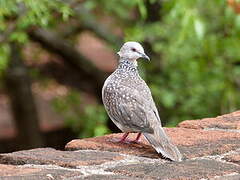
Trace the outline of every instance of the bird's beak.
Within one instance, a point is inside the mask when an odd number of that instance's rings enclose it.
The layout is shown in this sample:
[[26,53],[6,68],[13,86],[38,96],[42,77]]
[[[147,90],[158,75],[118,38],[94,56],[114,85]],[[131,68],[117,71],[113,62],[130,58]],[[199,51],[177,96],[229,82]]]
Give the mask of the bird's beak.
[[141,52],[141,57],[149,61],[150,61],[150,59],[146,54],[142,53]]

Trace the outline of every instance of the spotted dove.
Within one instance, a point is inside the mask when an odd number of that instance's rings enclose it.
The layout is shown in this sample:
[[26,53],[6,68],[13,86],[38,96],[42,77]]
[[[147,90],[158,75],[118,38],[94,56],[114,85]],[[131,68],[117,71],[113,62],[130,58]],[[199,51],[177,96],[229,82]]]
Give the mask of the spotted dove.
[[129,133],[137,131],[138,135],[135,141],[139,140],[141,133],[142,133],[149,143],[153,146],[155,150],[163,156],[171,160],[176,161],[182,161],[182,156],[178,149],[171,141],[167,135],[162,127],[160,118],[155,104],[152,97],[151,92],[149,88],[145,82],[139,75],[137,67],[137,58],[144,58],[150,60],[148,56],[144,52],[143,47],[139,43],[135,42],[126,42],[121,48],[118,54],[120,56],[119,63],[117,68],[106,80],[103,87],[102,91],[102,95],[103,103],[108,114],[110,118],[121,131],[125,132],[120,142],[124,142]]

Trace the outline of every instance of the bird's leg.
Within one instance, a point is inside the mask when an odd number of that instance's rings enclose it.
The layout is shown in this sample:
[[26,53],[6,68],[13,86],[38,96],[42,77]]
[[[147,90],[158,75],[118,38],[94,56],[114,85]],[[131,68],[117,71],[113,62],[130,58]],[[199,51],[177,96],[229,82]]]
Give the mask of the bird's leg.
[[133,141],[131,142],[138,143],[141,136],[141,133],[138,133],[136,139]]
[[125,142],[126,139],[129,134],[129,132],[125,133],[124,134],[120,140],[119,142],[123,143],[121,142]]

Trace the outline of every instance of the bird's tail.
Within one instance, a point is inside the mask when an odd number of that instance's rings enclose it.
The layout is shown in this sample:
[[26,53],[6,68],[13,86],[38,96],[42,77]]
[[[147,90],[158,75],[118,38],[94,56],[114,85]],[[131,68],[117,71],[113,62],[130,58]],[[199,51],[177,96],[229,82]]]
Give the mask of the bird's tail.
[[180,152],[176,146],[172,144],[170,140],[166,134],[163,128],[161,127],[159,128],[155,128],[154,130],[154,134],[147,133],[143,133],[145,137],[148,141],[154,148],[158,153],[161,153],[161,155],[172,160],[173,161],[180,161],[182,160],[182,156]]

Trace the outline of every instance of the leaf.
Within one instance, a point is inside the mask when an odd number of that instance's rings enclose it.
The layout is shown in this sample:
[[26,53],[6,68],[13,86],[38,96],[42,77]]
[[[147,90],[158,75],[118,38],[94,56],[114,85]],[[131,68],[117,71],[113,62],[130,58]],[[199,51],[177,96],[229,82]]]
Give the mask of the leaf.
[[74,15],[73,14],[73,11],[67,6],[62,6],[60,10],[61,14],[62,12],[62,17],[64,21],[68,20],[70,16]]
[[106,126],[102,125],[97,125],[99,126],[95,127],[94,132],[94,136],[100,136],[105,134],[110,131],[108,129]]
[[235,21],[236,28],[240,30],[240,15],[237,15]]
[[199,19],[195,19],[194,22],[194,26],[197,37],[199,40],[202,40],[204,36],[205,32],[205,26],[203,22],[204,21],[202,21]]
[[143,0],[139,0],[137,1],[138,3],[138,7],[140,14],[142,18],[142,19],[146,19],[147,15],[147,11]]
[[10,49],[9,51],[9,46],[5,45],[7,44],[2,44],[0,47],[0,76],[2,72],[6,69],[8,61],[8,57],[9,53]]
[[169,91],[165,90],[163,91],[162,92],[162,102],[165,106],[169,108],[174,106],[176,102],[176,98],[175,94]]
[[18,43],[23,43],[27,42],[28,38],[27,34],[26,33],[21,31],[16,31],[18,32],[13,32],[10,36],[10,40],[20,42]]

